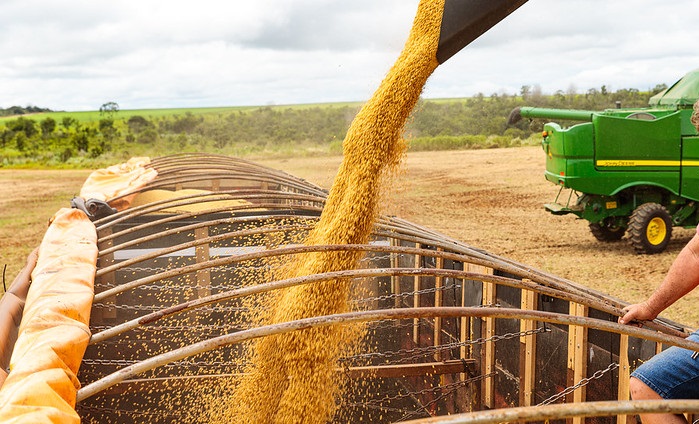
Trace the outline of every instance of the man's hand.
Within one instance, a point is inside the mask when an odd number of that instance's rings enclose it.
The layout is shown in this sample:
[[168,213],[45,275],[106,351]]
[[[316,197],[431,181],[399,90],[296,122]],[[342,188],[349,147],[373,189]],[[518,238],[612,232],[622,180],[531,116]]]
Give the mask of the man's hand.
[[628,324],[632,325],[637,324],[640,326],[640,321],[651,321],[657,317],[657,313],[653,311],[646,301],[641,303],[635,304],[627,306],[623,309],[624,315],[617,320],[621,324]]

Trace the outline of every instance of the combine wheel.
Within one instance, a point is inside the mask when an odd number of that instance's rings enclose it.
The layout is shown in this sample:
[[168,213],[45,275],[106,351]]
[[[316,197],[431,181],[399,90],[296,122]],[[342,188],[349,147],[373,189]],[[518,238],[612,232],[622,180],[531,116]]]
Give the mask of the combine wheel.
[[612,219],[608,218],[600,223],[590,223],[589,227],[592,234],[598,241],[605,242],[612,242],[620,240],[623,236],[626,230],[622,227],[614,224]]
[[662,205],[655,203],[645,203],[636,208],[632,214],[629,221],[628,231],[630,243],[638,253],[654,254],[664,251],[670,240],[672,232],[672,221],[669,213]]

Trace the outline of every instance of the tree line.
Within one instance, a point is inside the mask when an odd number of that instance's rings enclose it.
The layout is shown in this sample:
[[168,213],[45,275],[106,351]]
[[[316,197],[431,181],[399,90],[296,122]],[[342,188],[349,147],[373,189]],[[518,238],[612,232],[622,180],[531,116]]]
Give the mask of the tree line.
[[51,109],[46,108],[42,108],[30,105],[25,107],[17,106],[12,106],[8,108],[0,108],[0,116],[10,116],[30,114],[40,113],[47,112],[51,112]]
[[[339,153],[346,132],[359,107],[331,105],[300,107],[269,106],[253,109],[201,114],[191,111],[164,116],[142,116],[120,111],[116,103],[110,102],[100,109],[100,118],[92,122],[81,122],[69,116],[57,120],[49,116],[20,116],[0,123],[0,166],[44,166],[93,167],[116,163],[137,155],[158,156],[173,153],[195,151],[214,152],[239,156],[269,155],[286,156]],[[502,147],[539,142],[531,135],[540,131],[544,121],[523,121],[511,128],[505,123],[511,110],[519,106],[529,106],[571,109],[601,110],[614,107],[619,103],[624,107],[646,107],[650,97],[667,87],[659,85],[648,93],[633,89],[608,90],[605,86],[582,93],[559,91],[551,95],[543,95],[538,87],[523,86],[518,94],[479,95],[463,99],[421,100],[404,130],[412,150],[433,150]]]

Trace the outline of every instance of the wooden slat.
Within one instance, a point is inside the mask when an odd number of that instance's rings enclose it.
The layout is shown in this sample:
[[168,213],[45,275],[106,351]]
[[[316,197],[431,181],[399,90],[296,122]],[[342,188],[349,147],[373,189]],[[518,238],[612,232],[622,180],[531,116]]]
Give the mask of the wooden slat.
[[[629,335],[620,334],[619,363],[618,396],[618,400],[622,401],[626,401],[630,399],[629,395],[630,395],[629,385],[630,371],[628,355],[629,343]],[[629,417],[626,415],[617,415],[617,424],[626,424]]]
[[[421,285],[421,280],[420,276],[415,275],[413,282],[413,307],[420,307],[420,297],[418,293],[420,289]],[[418,346],[420,342],[420,333],[419,328],[420,322],[419,318],[413,318],[413,343]],[[414,268],[420,268],[421,264],[421,255],[417,254],[414,257]],[[420,243],[416,243],[415,246],[419,250],[421,247]]]
[[[587,376],[587,358],[588,354],[587,331],[586,327],[574,326],[569,326],[568,345],[568,360],[567,385],[572,386]],[[577,403],[584,402],[586,398],[586,388],[584,386],[577,389],[566,397],[566,403]],[[586,306],[571,302],[569,309],[570,315],[583,316],[587,316],[588,309]],[[584,423],[584,417],[575,417],[566,421],[575,424],[580,424]]]
[[[460,320],[460,335],[459,335],[461,344],[460,351],[460,357],[463,358],[472,357],[472,350],[471,346],[466,344],[468,340],[473,340],[473,329],[471,323],[472,322],[470,317],[461,317]],[[461,306],[470,306],[466,304],[466,299],[465,280],[461,280]],[[460,376],[462,381],[469,377],[464,372]]]
[[[530,406],[534,404],[534,394],[536,370],[536,337],[533,333],[529,335],[520,336],[520,406]],[[529,290],[522,290],[521,297],[521,309],[526,310],[536,310],[538,297],[535,293]],[[529,320],[520,320],[520,332],[527,332],[535,330],[536,322]]]
[[[400,292],[401,294],[400,281],[400,277],[393,275],[389,278],[391,278],[391,291],[394,296],[394,307],[399,309],[402,305],[401,304]],[[390,255],[390,262],[391,268],[398,268],[399,264],[399,258],[397,253],[392,252]],[[393,247],[399,245],[399,241],[394,238],[390,238],[390,245]],[[398,324],[398,322],[395,323]]]
[[[495,372],[495,344],[491,339],[484,343],[482,350],[482,354],[483,374],[487,375]],[[486,378],[482,386],[482,402],[485,407],[490,408],[495,408],[495,391],[494,384],[495,382],[493,378]],[[483,305],[492,305],[496,303],[496,285],[493,283],[483,282]],[[496,329],[494,317],[483,318],[482,331],[482,338],[489,339],[495,335]]]
[[[575,382],[574,376],[575,352],[575,346],[577,326],[568,326],[567,361],[566,372],[566,386],[572,386]],[[575,313],[576,309],[575,305],[571,302],[569,306],[569,312],[571,315]],[[572,392],[566,395],[565,403],[571,403],[573,398]],[[572,422],[572,417],[565,420],[568,424]]]
[[[442,291],[444,278],[438,275],[435,279],[435,307],[441,307],[443,303],[443,295]],[[442,322],[442,317],[434,317],[433,346],[438,346],[441,344]],[[439,256],[436,260],[436,269],[444,269],[444,259]],[[435,361],[440,361],[442,359],[443,352],[435,351],[434,357]],[[438,251],[442,252],[443,248],[439,248]]]
[[[461,317],[459,324],[459,339],[461,343],[460,352],[460,358],[473,358],[473,350],[471,345],[467,344],[467,341],[473,340],[473,334],[472,317]],[[471,412],[479,409],[479,400],[476,394],[478,392],[474,388],[475,385],[472,383],[465,387],[464,386],[465,392],[462,404],[468,408],[466,412]],[[461,297],[460,302],[461,306],[466,306],[466,299],[465,280],[459,280],[461,287]],[[463,372],[459,374],[459,381],[463,382],[472,376],[467,373]]]
[[[463,342],[476,339],[484,334],[482,326],[481,333],[476,334],[474,328],[474,321],[481,318],[467,317],[461,317],[460,340]],[[470,411],[480,410],[483,409],[482,396],[486,392],[485,383],[480,383],[480,390],[476,389],[470,389],[470,401],[468,405]],[[493,269],[484,266],[465,263],[463,268],[470,272],[491,275],[493,274]],[[462,281],[462,287],[461,306],[474,306],[476,299],[466,299],[465,281]],[[460,353],[462,358],[470,358],[474,356],[474,347],[470,345],[462,345]],[[460,377],[462,381],[470,377],[467,373],[462,373]],[[480,300],[480,304],[487,304],[484,295]],[[482,352],[481,361],[482,365],[485,356]],[[481,366],[481,373],[485,368],[484,364]],[[491,391],[491,386],[489,386],[487,391]],[[492,404],[492,396],[490,401]]]

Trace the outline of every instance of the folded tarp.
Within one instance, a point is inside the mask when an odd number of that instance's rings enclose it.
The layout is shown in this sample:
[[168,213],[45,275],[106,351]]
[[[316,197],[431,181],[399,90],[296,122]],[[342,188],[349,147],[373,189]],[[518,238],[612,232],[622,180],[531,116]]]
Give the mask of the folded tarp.
[[150,163],[150,159],[146,157],[131,158],[128,162],[95,171],[87,178],[81,190],[80,195],[84,200],[93,199],[105,201],[118,210],[123,210],[128,208],[132,199],[136,195],[121,197],[126,194],[143,187],[149,182],[156,178],[157,172],[155,169],[146,167]]
[[10,371],[0,390],[0,423],[79,423],[80,419],[75,410],[76,396],[80,384],[76,376],[90,337],[88,326],[93,296],[94,277],[96,269],[97,248],[95,227],[83,212],[76,209],[60,209],[54,217],[39,248],[38,261],[33,271],[18,335],[10,361]]

